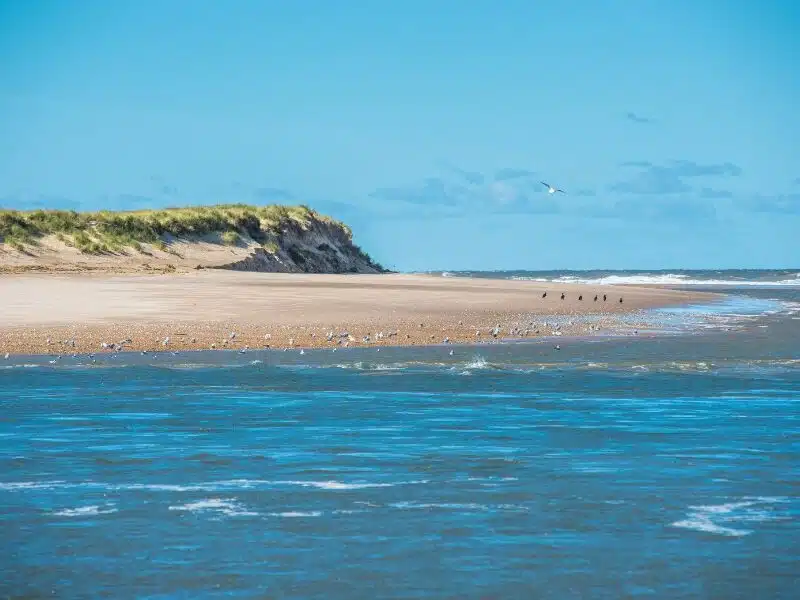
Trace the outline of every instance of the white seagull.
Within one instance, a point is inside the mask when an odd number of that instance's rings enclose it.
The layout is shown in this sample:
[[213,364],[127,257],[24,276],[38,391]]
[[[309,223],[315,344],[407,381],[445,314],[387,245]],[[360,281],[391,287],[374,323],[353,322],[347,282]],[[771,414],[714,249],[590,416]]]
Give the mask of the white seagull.
[[545,182],[542,181],[540,182],[548,188],[548,192],[549,194],[553,194],[557,192],[564,193],[566,193],[564,191],[558,188],[556,188]]

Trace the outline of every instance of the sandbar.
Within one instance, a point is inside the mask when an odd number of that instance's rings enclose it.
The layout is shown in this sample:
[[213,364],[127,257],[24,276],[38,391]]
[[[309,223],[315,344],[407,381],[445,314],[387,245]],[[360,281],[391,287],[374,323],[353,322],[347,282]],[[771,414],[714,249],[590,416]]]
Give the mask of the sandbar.
[[[617,325],[618,315],[649,308],[707,301],[716,295],[648,287],[592,285],[402,274],[342,275],[259,273],[219,270],[202,270],[186,273],[151,275],[67,274],[14,274],[0,276],[0,354],[64,354],[127,350],[147,351],[216,349],[297,348],[379,345],[424,345],[446,343],[479,343],[556,334],[548,317],[575,317],[577,322],[558,325],[562,335],[591,335]],[[585,315],[595,315],[592,327],[579,320]]]

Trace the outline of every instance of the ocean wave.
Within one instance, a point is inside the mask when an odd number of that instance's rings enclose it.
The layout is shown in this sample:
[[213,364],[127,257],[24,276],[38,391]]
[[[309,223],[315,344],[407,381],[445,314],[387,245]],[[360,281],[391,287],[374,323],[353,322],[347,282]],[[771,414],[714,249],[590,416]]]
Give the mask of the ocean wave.
[[[288,511],[284,512],[276,512],[268,513],[268,515],[273,517],[288,518],[305,518],[318,517],[322,515],[322,511]],[[344,512],[343,510],[338,512]]]
[[85,488],[112,491],[182,492],[215,492],[292,486],[334,491],[342,491],[427,484],[429,480],[407,480],[391,482],[375,482],[361,481],[347,482],[336,480],[273,480],[238,479],[207,482],[178,484],[174,483],[107,483],[90,481],[78,482],[54,481],[0,482],[0,491],[28,491]]
[[590,276],[565,275],[548,278],[537,276],[513,275],[507,278],[512,280],[594,285],[655,285],[678,286],[725,286],[729,287],[746,286],[763,286],[800,287],[800,273],[796,273],[793,277],[775,280],[763,279],[727,279],[707,278],[678,273],[664,273],[662,274],[619,274],[598,276],[594,277]]
[[222,514],[226,516],[257,516],[258,513],[250,511],[243,507],[241,503],[235,499],[211,498],[179,505],[173,505],[169,506],[169,510],[177,511],[196,512],[212,512]]
[[530,509],[522,505],[516,504],[492,504],[470,503],[426,503],[407,501],[402,501],[389,504],[390,507],[403,510],[434,510],[438,509],[443,510],[466,511],[479,511],[481,512],[488,511],[526,512]]
[[406,485],[423,484],[428,483],[428,480],[419,480],[389,483],[381,483],[359,482],[349,483],[337,481],[298,481],[291,480],[287,481],[276,481],[275,484],[282,485],[294,485],[304,487],[310,487],[325,490],[355,490],[373,488],[379,488],[394,487],[398,485]]
[[781,497],[746,497],[736,501],[713,505],[706,505],[690,506],[686,519],[673,522],[670,526],[731,537],[741,537],[751,534],[753,530],[733,526],[743,523],[758,523],[781,518],[773,512],[774,505],[786,503],[789,499]]
[[95,505],[59,510],[51,513],[56,516],[71,517],[80,517],[95,516],[114,513],[119,510],[111,505],[108,505],[102,507]]

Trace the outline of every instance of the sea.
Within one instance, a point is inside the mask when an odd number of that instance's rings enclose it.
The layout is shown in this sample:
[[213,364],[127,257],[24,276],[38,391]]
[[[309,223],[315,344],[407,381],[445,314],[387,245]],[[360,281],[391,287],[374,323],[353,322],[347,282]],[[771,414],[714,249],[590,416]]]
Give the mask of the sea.
[[652,327],[589,338],[522,340],[480,345],[290,351],[227,351],[153,354],[125,353],[69,357],[0,356],[0,598],[47,598],[550,599],[791,599],[800,595],[800,270],[776,271],[560,272],[438,273],[442,276],[494,277],[606,284],[652,284],[720,292],[725,297],[708,304],[641,312]]

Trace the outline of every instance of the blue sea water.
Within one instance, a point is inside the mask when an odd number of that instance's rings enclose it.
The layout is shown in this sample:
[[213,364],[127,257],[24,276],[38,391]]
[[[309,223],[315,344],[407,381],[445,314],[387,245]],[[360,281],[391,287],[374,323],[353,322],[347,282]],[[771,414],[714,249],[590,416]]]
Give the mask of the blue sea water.
[[530,342],[476,346],[291,352],[227,352],[142,355],[135,353],[86,357],[10,357],[0,367],[0,596],[12,598],[524,598],[725,598],[794,598],[800,584],[800,286],[711,285],[732,295],[720,304],[650,312],[649,317],[668,333],[604,338]]

